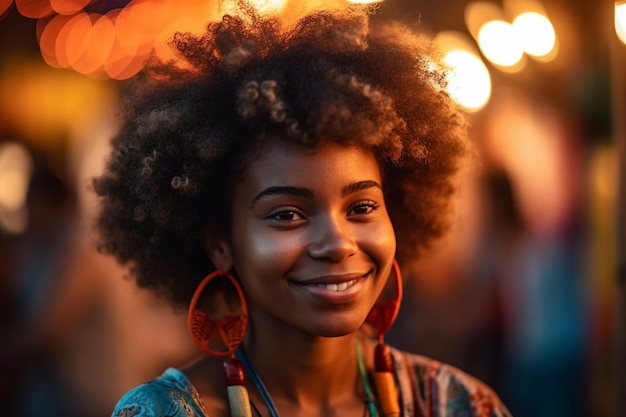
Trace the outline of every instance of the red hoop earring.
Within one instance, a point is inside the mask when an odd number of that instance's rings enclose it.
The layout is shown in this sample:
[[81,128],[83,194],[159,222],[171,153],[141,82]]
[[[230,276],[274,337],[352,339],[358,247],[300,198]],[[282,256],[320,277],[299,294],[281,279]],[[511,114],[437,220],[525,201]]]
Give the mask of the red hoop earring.
[[[247,304],[245,300],[241,286],[231,274],[218,270],[211,273],[204,278],[197,288],[192,298],[188,313],[188,322],[189,330],[195,343],[203,350],[211,356],[222,357],[232,355],[242,342],[247,330],[248,320],[248,315]],[[234,287],[241,303],[241,307],[242,311],[240,315],[227,314],[218,321],[213,319],[205,312],[198,309],[198,303],[203,292],[207,285],[213,280],[219,277],[226,277]],[[217,331],[220,339],[227,347],[227,351],[221,351],[213,349],[209,345],[212,334]]]
[[396,260],[394,258],[392,265],[392,269],[394,274],[395,292],[395,296],[386,300],[378,301],[371,309],[365,321],[374,328],[378,333],[379,342],[382,342],[385,334],[391,327],[397,317],[400,308],[403,292],[402,278],[399,266]]
[[395,288],[396,292],[395,296],[386,300],[378,301],[372,308],[366,319],[366,323],[370,324],[378,333],[378,343],[375,349],[375,364],[374,381],[379,395],[380,403],[383,413],[387,417],[396,417],[400,415],[400,409],[398,399],[398,392],[394,381],[393,372],[393,361],[390,349],[384,342],[384,334],[390,329],[398,314],[400,308],[403,292],[402,278],[399,266],[395,258],[392,265],[395,281]]
[[[188,314],[188,327],[193,340],[200,348],[211,356],[220,357],[231,356],[224,362],[224,369],[230,410],[232,416],[251,417],[251,410],[248,391],[245,386],[244,370],[240,361],[235,357],[235,352],[242,343],[246,333],[248,324],[248,313],[247,304],[241,287],[233,275],[217,269],[205,277],[195,291],[190,304]],[[241,311],[240,315],[228,314],[216,321],[208,314],[198,309],[198,305],[201,295],[208,284],[217,277],[226,277],[234,287],[241,304]],[[215,333],[226,346],[226,351],[216,350],[210,346],[211,340]]]

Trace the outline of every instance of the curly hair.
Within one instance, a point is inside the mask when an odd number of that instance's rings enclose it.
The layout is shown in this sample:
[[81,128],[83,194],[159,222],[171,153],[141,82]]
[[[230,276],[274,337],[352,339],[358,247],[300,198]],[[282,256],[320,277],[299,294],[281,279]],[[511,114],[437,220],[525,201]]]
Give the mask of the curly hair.
[[241,16],[225,15],[220,22],[210,23],[202,37],[178,32],[171,42],[181,59],[180,63],[151,61],[134,82],[132,92],[124,102],[121,128],[112,141],[113,150],[104,173],[92,183],[102,206],[96,223],[102,251],[114,255],[120,263],[128,266],[138,285],[164,296],[175,306],[185,306],[202,277],[215,269],[205,251],[206,234],[229,231],[229,189],[243,171],[256,145],[269,140],[290,140],[310,147],[326,141],[372,148],[381,163],[387,208],[397,235],[397,259],[402,262],[413,258],[449,226],[448,204],[454,189],[453,178],[467,149],[466,119],[445,91],[445,72],[436,65],[429,39],[397,23],[374,22],[366,12],[351,9],[340,12],[314,11],[287,28],[276,18],[261,16],[247,9]]

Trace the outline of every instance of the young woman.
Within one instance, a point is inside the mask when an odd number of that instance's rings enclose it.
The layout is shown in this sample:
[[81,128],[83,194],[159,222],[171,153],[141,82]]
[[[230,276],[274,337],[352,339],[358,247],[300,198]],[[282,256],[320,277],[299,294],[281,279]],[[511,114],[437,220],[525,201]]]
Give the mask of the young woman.
[[179,33],[172,42],[185,63],[152,63],[127,104],[123,126],[113,141],[113,151],[105,173],[93,183],[102,203],[98,225],[103,249],[129,267],[138,284],[168,298],[174,307],[189,308],[190,333],[207,354],[185,369],[167,369],[162,376],[128,392],[117,405],[113,416],[451,416],[506,416],[510,414],[488,387],[457,369],[385,346],[384,336],[399,308],[402,285],[398,264],[409,260],[446,229],[452,178],[466,152],[465,121],[443,89],[445,80],[429,55],[426,40],[397,24],[375,25],[364,11],[350,9],[311,13],[289,27],[248,10],[210,25],[202,38]]

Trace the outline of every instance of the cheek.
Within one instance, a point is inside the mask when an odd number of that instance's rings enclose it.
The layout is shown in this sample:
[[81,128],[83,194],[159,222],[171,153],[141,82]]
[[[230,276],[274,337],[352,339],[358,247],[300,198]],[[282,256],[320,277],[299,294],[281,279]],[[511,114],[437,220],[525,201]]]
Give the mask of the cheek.
[[257,227],[252,223],[233,228],[233,250],[235,266],[244,282],[253,275],[257,278],[270,277],[282,277],[296,261],[305,246],[304,239],[296,233],[278,232]]
[[390,221],[385,221],[377,222],[376,227],[364,230],[359,239],[362,248],[376,258],[382,264],[390,263],[395,255],[396,249],[396,241],[395,232]]

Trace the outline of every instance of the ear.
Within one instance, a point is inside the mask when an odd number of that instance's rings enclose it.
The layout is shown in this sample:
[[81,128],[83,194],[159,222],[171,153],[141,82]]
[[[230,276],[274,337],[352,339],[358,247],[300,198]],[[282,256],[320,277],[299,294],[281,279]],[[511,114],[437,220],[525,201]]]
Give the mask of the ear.
[[225,272],[229,272],[233,267],[233,261],[231,248],[228,242],[223,239],[207,239],[206,246],[207,254],[214,265],[218,269]]

